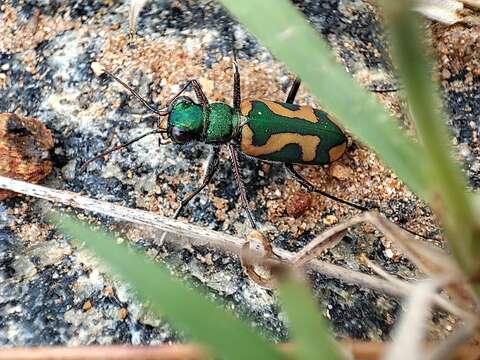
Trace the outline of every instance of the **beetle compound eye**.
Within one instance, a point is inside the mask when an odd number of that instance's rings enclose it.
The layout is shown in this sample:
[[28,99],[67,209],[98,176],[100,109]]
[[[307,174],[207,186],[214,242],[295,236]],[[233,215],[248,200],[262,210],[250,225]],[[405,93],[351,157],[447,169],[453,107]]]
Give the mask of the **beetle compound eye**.
[[187,129],[174,126],[171,131],[171,136],[173,141],[177,143],[185,143],[194,140],[194,133]]

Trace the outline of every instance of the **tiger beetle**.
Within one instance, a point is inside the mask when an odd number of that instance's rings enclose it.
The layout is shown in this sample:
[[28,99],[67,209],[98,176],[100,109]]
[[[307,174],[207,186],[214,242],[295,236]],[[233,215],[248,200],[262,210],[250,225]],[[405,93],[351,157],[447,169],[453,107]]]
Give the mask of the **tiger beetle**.
[[[190,194],[183,199],[173,216],[175,220],[189,202],[209,184],[218,168],[220,147],[225,144],[228,148],[234,175],[240,194],[241,200],[252,229],[258,228],[248,201],[241,173],[238,158],[238,153],[267,162],[282,163],[287,173],[309,191],[317,193],[338,202],[362,211],[370,210],[368,208],[337,197],[319,189],[297,172],[293,164],[314,165],[323,165],[332,163],[342,157],[347,148],[347,136],[326,112],[311,107],[294,104],[301,82],[300,78],[295,79],[284,102],[248,98],[242,100],[241,95],[239,69],[234,55],[233,106],[219,102],[210,104],[197,79],[189,80],[163,109],[155,109],[133,89],[113,74],[105,70],[108,74],[141,101],[145,107],[160,117],[168,116],[167,120],[161,122],[156,129],[95,156],[82,165],[79,172],[83,172],[88,164],[112,152],[126,147],[150,134],[160,134],[162,138],[181,145],[191,142],[202,142],[211,146],[206,169],[199,186]],[[182,95],[191,85],[198,102],[187,96]],[[409,230],[404,229],[415,235],[419,235]]]

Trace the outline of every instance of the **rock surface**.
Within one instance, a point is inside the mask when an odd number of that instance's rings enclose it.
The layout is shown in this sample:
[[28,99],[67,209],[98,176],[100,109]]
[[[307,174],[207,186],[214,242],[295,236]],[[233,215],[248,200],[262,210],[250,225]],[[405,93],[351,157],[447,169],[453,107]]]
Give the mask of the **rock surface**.
[[[33,118],[20,117],[13,113],[0,113],[0,175],[33,183],[41,182],[44,178],[48,176],[52,170],[52,164],[50,151],[54,145],[53,137],[51,133],[40,120]],[[0,190],[0,201],[16,195],[12,191]]]
[[[88,196],[171,216],[181,196],[194,188],[202,173],[201,165],[207,154],[204,145],[160,146],[157,138],[151,136],[131,146],[131,150],[114,153],[89,165],[85,174],[76,173],[81,164],[103,149],[131,139],[155,127],[156,120],[137,101],[103,73],[96,64],[102,64],[138,90],[140,94],[160,107],[187,79],[198,78],[210,100],[231,102],[232,82],[231,61],[231,34],[235,36],[242,76],[242,95],[283,100],[293,76],[214,1],[151,1],[140,15],[136,40],[128,41],[128,6],[107,0],[65,1],[10,0],[0,4],[0,27],[4,33],[0,41],[0,112],[11,111],[40,119],[55,135],[54,170],[47,180],[47,186],[84,193]],[[24,197],[0,202],[0,345],[155,344],[180,340],[180,334],[140,305],[127,285],[107,275],[91,255],[61,236],[44,219],[45,212],[56,205]],[[251,319],[251,323],[279,341],[289,337],[274,291],[264,290],[246,278],[237,260],[213,249],[187,246],[181,249],[154,245],[155,238],[137,229],[105,217],[73,210],[76,214],[116,232],[119,238],[153,257],[160,249],[160,259],[178,276],[191,280],[194,286],[209,288],[211,297],[222,300],[228,308]],[[330,45],[349,72],[366,87],[387,88],[396,86],[378,17],[369,1],[354,0],[302,1],[293,1]],[[286,202],[302,190],[278,166],[264,167],[249,159],[241,159],[243,172],[255,215],[276,245],[296,252],[327,227],[352,215],[354,211],[312,193],[308,208],[289,216]],[[304,166],[302,173],[326,191],[356,202],[381,204],[382,211],[398,223],[429,236],[439,236],[439,230],[430,212],[368,149],[354,143],[340,163],[349,176],[329,175],[328,169]],[[452,30],[439,27],[432,30],[435,47],[439,54],[446,108],[465,169],[473,187],[480,185],[480,166],[478,162],[479,74],[467,70],[469,63],[453,62],[457,53],[451,49],[461,36],[470,38],[476,30],[457,26]],[[388,296],[315,274],[310,278],[320,305],[338,335],[362,339],[387,340],[401,310],[398,301]],[[184,215],[186,220],[243,237],[249,228],[240,206],[231,168],[225,160],[212,185],[194,200]],[[420,275],[402,256],[392,256],[391,242],[367,226],[354,228],[336,248],[324,254],[324,259],[355,270],[369,271],[359,264],[358,257],[364,254],[391,273],[408,280]],[[413,130],[396,93],[378,96],[408,130]],[[436,313],[432,322],[431,337],[442,337],[455,321],[444,313]],[[303,87],[297,99],[298,103],[315,104]]]

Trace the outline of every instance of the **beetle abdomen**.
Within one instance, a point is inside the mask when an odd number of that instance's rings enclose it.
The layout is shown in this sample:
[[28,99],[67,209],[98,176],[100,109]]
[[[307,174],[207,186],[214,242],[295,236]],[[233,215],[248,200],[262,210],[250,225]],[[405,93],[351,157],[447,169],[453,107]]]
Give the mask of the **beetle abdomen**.
[[334,161],[342,156],[346,149],[347,139],[343,132],[331,119],[326,112],[307,106],[277,102],[266,100],[246,99],[241,102],[241,113],[246,123],[242,126],[240,140],[240,150],[247,155],[270,161],[276,161],[288,163],[323,165]]

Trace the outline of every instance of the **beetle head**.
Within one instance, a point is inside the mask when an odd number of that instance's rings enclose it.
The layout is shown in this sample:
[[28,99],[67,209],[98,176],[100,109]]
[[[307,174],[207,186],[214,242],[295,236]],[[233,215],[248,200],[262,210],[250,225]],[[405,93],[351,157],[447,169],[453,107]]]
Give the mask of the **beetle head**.
[[194,103],[192,99],[186,96],[179,96],[170,106],[170,110],[167,125],[167,132],[172,141],[178,144],[182,144],[197,140],[200,140],[203,130],[203,123],[204,113],[201,105]]

